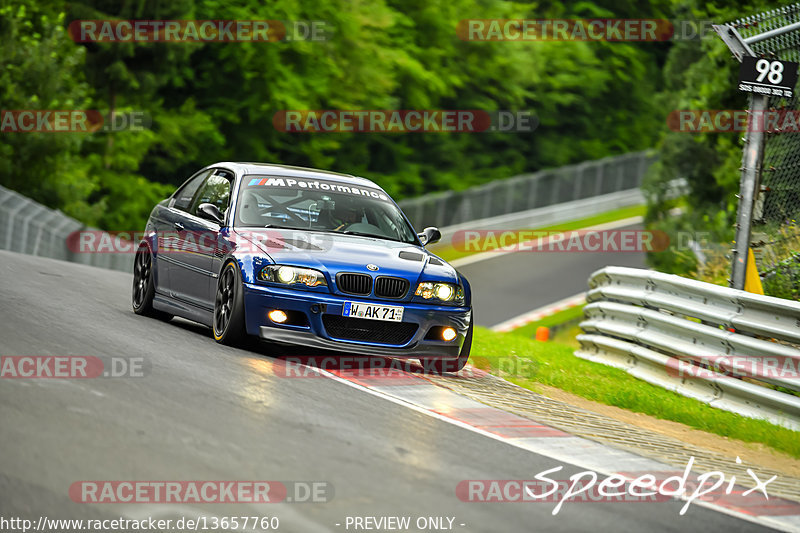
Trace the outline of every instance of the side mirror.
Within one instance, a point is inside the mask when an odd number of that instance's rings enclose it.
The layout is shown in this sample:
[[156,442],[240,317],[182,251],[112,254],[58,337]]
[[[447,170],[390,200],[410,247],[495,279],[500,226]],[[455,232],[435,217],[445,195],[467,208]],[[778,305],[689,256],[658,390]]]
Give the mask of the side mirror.
[[224,225],[224,217],[216,205],[209,203],[203,203],[198,206],[198,215],[202,218],[210,220],[220,225]]
[[420,240],[424,246],[438,242],[442,237],[441,233],[438,228],[434,227],[428,227],[423,230],[423,232],[418,234]]

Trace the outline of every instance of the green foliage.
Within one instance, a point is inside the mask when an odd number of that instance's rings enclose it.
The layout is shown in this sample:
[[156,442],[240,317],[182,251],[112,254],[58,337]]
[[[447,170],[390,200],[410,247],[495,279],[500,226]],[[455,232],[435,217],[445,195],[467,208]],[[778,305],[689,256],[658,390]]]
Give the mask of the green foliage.
[[[716,243],[717,248],[732,248],[742,155],[741,132],[723,133],[700,133],[665,131],[658,142],[659,161],[647,175],[643,188],[648,198],[647,228],[666,231],[672,243],[668,252],[648,253],[648,263],[660,271],[685,275],[697,271],[697,262],[693,253],[685,248],[675,246],[687,232],[705,234],[710,243]],[[670,48],[665,62],[663,78],[666,90],[658,96],[658,105],[663,111],[664,121],[671,110],[702,110],[747,109],[747,96],[737,90],[738,64],[721,40],[713,33],[701,40],[678,42]],[[720,23],[774,8],[772,4],[762,1],[753,1],[732,5],[724,1],[700,2],[683,0],[675,6],[675,12],[696,18]],[[690,191],[684,198],[670,199],[668,183],[677,178],[685,178]],[[677,206],[681,206],[681,215],[670,210]]]
[[[0,135],[0,181],[6,186],[91,225],[111,229],[140,230],[154,203],[168,194],[173,187],[151,182],[140,174],[142,162],[154,146],[161,145],[173,148],[187,142],[186,135],[158,135],[153,130],[113,133],[57,133],[53,132],[5,133]],[[98,60],[92,53],[72,41],[66,31],[67,17],[63,9],[34,2],[13,0],[0,7],[0,92],[5,110],[66,110],[109,109],[105,97],[96,95],[109,93],[102,85],[90,84],[86,79],[102,79],[97,71]],[[123,73],[116,80],[129,79],[125,101],[143,103],[140,83],[131,83],[131,77]],[[188,114],[181,117],[188,130],[209,137],[207,121],[187,122]],[[103,71],[115,80],[113,72],[121,72],[121,60],[115,60]],[[131,104],[119,105],[115,109],[122,112],[136,109]],[[192,145],[195,156],[202,144]]]
[[[9,134],[0,137],[0,182],[89,223],[112,229],[139,229],[156,199],[200,167],[219,160],[265,161],[316,167],[364,175],[377,181],[397,198],[443,189],[460,189],[515,174],[651,147],[664,127],[659,110],[693,94],[715,103],[715,83],[728,82],[734,67],[724,54],[704,41],[700,50],[690,44],[601,42],[466,42],[456,36],[457,22],[467,18],[675,17],[672,0],[583,1],[538,5],[501,0],[277,0],[268,3],[251,0],[145,0],[138,2],[4,0],[0,34],[0,87],[4,109],[98,109],[102,111],[144,111],[152,123],[147,131],[98,131],[91,135]],[[533,111],[540,123],[534,132],[436,133],[283,133],[271,124],[277,111],[317,109],[459,109]],[[64,31],[69,22],[82,19],[193,19],[323,21],[327,40],[237,43],[74,43]],[[708,166],[690,169],[693,182],[709,184],[704,196],[718,199],[731,177],[724,167],[711,177]],[[694,149],[700,157],[723,162],[738,148],[733,140],[716,144],[703,140]],[[664,176],[687,169],[667,160]],[[705,67],[724,65],[709,80]],[[692,148],[682,138],[673,151]]]
[[[4,110],[49,109],[85,109],[90,101],[90,89],[81,71],[86,50],[73,44],[63,27],[65,18],[63,13],[38,6],[33,2],[11,2],[0,5],[0,99]],[[96,180],[91,177],[79,154],[85,135],[60,135],[43,132],[22,134],[12,133],[0,134],[0,177],[3,185],[21,192],[44,204],[60,208],[68,214],[86,220],[94,221],[98,213],[85,200],[96,188]]]
[[669,243],[666,249],[648,253],[648,262],[656,269],[663,272],[686,274],[697,272],[700,268],[696,256],[688,244],[693,241],[700,247],[706,250],[706,256],[724,256],[718,243],[731,243],[734,238],[733,221],[736,215],[724,209],[712,210],[707,214],[684,205],[682,214],[675,216],[662,216],[649,223],[649,229],[665,233],[669,238]]
[[773,270],[765,275],[762,281],[764,291],[767,295],[785,299],[800,300],[800,254],[796,254],[794,257],[773,269]]

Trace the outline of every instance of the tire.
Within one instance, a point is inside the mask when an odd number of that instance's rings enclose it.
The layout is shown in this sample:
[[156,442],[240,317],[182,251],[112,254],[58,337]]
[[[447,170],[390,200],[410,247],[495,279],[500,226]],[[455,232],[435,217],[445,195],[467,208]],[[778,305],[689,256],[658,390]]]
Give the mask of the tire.
[[234,346],[240,343],[246,338],[243,293],[243,285],[240,270],[234,262],[228,262],[223,268],[220,274],[215,295],[214,313],[212,326],[214,338],[218,343]]
[[430,369],[435,373],[441,374],[447,372],[458,372],[466,366],[470,354],[472,341],[473,325],[471,322],[467,334],[457,359],[431,359],[422,365]]
[[152,305],[155,292],[155,285],[153,275],[153,269],[152,256],[149,249],[146,245],[141,245],[136,253],[134,263],[134,272],[132,292],[132,307],[134,312],[139,315],[157,318],[167,321],[172,319],[173,315],[154,309]]

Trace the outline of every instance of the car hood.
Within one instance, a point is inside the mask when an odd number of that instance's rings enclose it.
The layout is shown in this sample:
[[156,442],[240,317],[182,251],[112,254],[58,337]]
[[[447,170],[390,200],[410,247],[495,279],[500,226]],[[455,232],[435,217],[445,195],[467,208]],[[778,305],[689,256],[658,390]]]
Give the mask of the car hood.
[[[360,272],[380,275],[402,277],[413,283],[421,278],[458,283],[458,275],[453,267],[420,246],[370,237],[319,232],[306,232],[295,230],[269,229],[254,231],[236,231],[239,235],[256,245],[273,263],[312,268],[326,272],[333,276],[340,272]],[[367,265],[375,266],[377,270],[368,269]]]

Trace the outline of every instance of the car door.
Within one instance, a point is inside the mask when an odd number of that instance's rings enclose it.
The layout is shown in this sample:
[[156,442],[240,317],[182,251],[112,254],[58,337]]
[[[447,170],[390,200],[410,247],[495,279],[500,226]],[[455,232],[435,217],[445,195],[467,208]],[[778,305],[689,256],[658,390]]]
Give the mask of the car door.
[[212,171],[208,170],[202,170],[191,177],[175,192],[165,206],[156,210],[152,219],[157,236],[155,258],[157,275],[156,289],[160,292],[172,297],[172,289],[170,283],[170,273],[172,264],[180,258],[178,250],[179,237],[176,224],[180,221],[179,212],[188,211],[194,198],[200,187]]
[[213,309],[213,300],[211,287],[216,285],[216,274],[213,270],[213,261],[221,225],[200,215],[199,206],[204,203],[215,204],[222,214],[227,214],[231,193],[233,174],[225,169],[213,169],[203,182],[194,196],[188,210],[177,212],[175,224],[180,244],[180,253],[176,254],[170,270],[170,286],[175,297],[202,308],[209,310]]

